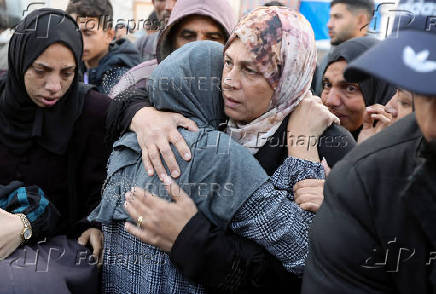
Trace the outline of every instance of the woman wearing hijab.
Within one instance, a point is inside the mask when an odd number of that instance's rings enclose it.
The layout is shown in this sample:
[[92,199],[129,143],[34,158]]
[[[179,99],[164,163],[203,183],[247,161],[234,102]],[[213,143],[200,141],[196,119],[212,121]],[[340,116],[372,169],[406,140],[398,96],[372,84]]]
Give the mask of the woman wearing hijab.
[[[310,114],[320,119],[308,120],[306,114],[297,116],[294,110],[304,98],[304,102],[310,101],[310,82],[316,61],[316,48],[312,29],[302,15],[284,8],[258,8],[240,22],[234,32],[240,32],[241,36],[233,35],[231,43],[227,44],[225,55],[231,50],[244,53],[238,56],[230,55],[231,60],[225,60],[226,66],[233,66],[238,70],[237,74],[244,77],[226,76],[225,66],[223,79],[229,78],[233,81],[223,80],[224,96],[232,96],[231,100],[242,99],[226,105],[224,111],[231,119],[227,132],[251,152],[271,177],[288,156],[288,147],[298,149],[299,145],[293,143],[287,144],[286,130],[290,131],[294,134],[314,134],[316,138],[328,124],[314,113]],[[244,287],[249,291],[272,289],[280,290],[292,288],[297,291],[301,282],[296,275],[286,275],[274,264],[274,260],[256,244],[216,226],[199,211],[190,221],[191,214],[183,224],[189,222],[177,239],[178,245],[171,243],[169,248],[161,248],[171,252],[170,257],[186,277],[206,285],[208,289],[215,288],[219,291],[238,291]],[[337,132],[337,139],[346,141],[330,142],[339,154],[342,150],[353,145],[354,139]],[[246,109],[232,106],[243,100],[245,106],[256,107],[260,103],[264,109],[255,109],[254,114],[257,118],[246,118],[239,116],[247,113]],[[257,132],[261,134],[268,133],[268,137],[263,135],[258,146],[253,135]],[[248,219],[256,219],[257,210],[245,213]],[[242,40],[248,44],[234,50],[232,46]],[[319,162],[317,148],[308,148],[317,155],[309,158]],[[255,79],[262,85],[252,91],[257,84],[249,84]],[[172,222],[165,215],[161,215],[163,223]],[[249,47],[249,40],[257,40],[257,44]],[[159,233],[151,232],[158,239],[163,236]],[[161,226],[162,234],[168,234],[167,230]],[[162,244],[142,239],[154,245]],[[143,153],[147,158],[148,151],[143,149]],[[237,81],[240,85],[227,85]],[[244,35],[248,30],[252,35]],[[250,52],[247,48],[253,48],[254,52]],[[140,142],[142,134],[137,134]],[[269,61],[267,57],[275,54]],[[136,221],[140,214],[133,217]],[[247,59],[241,61],[241,56]],[[175,230],[177,236],[180,230]],[[218,264],[212,267],[214,261]]]
[[[98,256],[101,245],[101,233],[98,228],[87,221],[86,217],[99,201],[101,187],[104,180],[107,157],[104,142],[105,115],[110,99],[78,83],[78,65],[81,59],[83,48],[82,38],[76,22],[62,10],[40,9],[32,12],[19,23],[10,41],[8,75],[1,81],[0,114],[0,185],[6,185],[16,180],[24,187],[35,186],[40,199],[38,208],[26,214],[28,206],[35,203],[23,189],[16,193],[18,209],[11,211],[1,210],[0,248],[9,247],[10,256],[0,262],[0,293],[94,293],[99,290],[95,260],[88,261],[89,249],[83,246],[90,243],[94,254]],[[46,223],[49,227],[33,226],[33,221],[46,214],[46,210],[54,207],[60,216],[56,223]],[[21,217],[16,214],[17,210],[25,213]],[[16,196],[13,192],[8,198]]]
[[[324,75],[323,80],[324,88],[321,97],[325,105],[336,115],[341,119],[341,124],[351,132],[356,141],[360,142],[367,138],[368,132],[372,133],[373,130],[367,130],[377,121],[381,121],[385,124],[391,122],[391,115],[385,111],[384,106],[391,99],[395,92],[395,88],[384,81],[371,77],[359,83],[344,83],[343,73],[347,64],[348,64],[379,42],[377,39],[369,37],[361,37],[349,40],[341,44],[333,50],[328,57],[328,66]],[[363,127],[366,127],[363,135],[359,138],[361,132]],[[372,121],[368,115],[373,115],[375,119]],[[336,88],[334,92],[330,90]],[[340,88],[346,88],[346,91]]]
[[[313,213],[301,209],[288,192],[296,181],[307,178],[324,179],[322,164],[289,157],[270,179],[258,162],[245,147],[239,144],[226,134],[217,130],[220,123],[225,120],[221,94],[218,87],[221,76],[223,48],[219,43],[206,41],[189,44],[176,51],[158,66],[151,76],[149,84],[150,101],[157,110],[180,113],[194,120],[199,128],[199,132],[181,131],[193,154],[193,160],[186,162],[178,156],[182,172],[177,182],[187,190],[203,215],[216,226],[222,229],[230,229],[238,234],[263,246],[280,261],[289,272],[301,275],[304,268],[304,262],[307,252],[307,232]],[[165,199],[171,198],[161,192],[164,187],[158,176],[148,176],[142,163],[141,152],[134,133],[128,133],[115,143],[108,168],[108,177],[104,190],[102,203],[92,214],[91,219],[102,222],[105,235],[103,280],[106,293],[205,293],[203,287],[186,279],[171,262],[168,255],[156,247],[143,243],[125,231],[124,223],[128,218],[123,205],[129,205],[129,195],[125,200],[124,195],[133,186],[143,187]],[[154,262],[148,265],[146,260],[131,259],[122,264],[110,262],[120,255],[146,257]],[[126,273],[124,268],[135,265],[133,270]],[[163,79],[169,81],[167,88],[162,85]],[[186,77],[196,77],[187,83]],[[136,223],[136,218],[128,221]],[[202,86],[193,86],[201,82]]]

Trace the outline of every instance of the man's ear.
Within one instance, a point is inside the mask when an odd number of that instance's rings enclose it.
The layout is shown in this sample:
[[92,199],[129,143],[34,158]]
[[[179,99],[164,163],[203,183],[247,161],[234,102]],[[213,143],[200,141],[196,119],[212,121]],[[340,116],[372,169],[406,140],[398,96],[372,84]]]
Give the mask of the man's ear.
[[357,15],[357,19],[359,28],[362,33],[366,33],[368,31],[371,19],[369,15],[365,13],[362,13]]

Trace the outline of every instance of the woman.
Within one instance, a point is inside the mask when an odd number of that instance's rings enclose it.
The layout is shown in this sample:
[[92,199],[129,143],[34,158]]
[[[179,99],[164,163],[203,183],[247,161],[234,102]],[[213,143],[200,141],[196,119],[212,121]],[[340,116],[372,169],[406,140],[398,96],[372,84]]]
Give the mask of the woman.
[[[187,241],[189,240],[193,242],[186,246],[176,246],[179,248],[186,248],[188,251],[180,252],[180,256],[185,255],[186,259],[176,264],[181,267],[184,275],[194,280],[207,284],[207,286],[220,288],[221,291],[232,289],[237,291],[244,287],[248,289],[263,287],[265,280],[268,280],[270,289],[278,289],[283,290],[283,285],[297,288],[300,281],[295,278],[295,285],[292,285],[292,277],[282,275],[283,280],[279,282],[279,276],[281,273],[276,274],[271,270],[265,270],[265,265],[270,265],[271,261],[264,252],[253,244],[239,238],[239,239],[233,234],[228,235],[225,230],[219,230],[200,213],[193,218],[197,222],[190,222],[188,226],[193,224],[191,232],[198,232],[199,228],[206,228],[199,234],[194,234],[194,238],[183,238]],[[272,8],[265,10],[259,9],[253,12],[254,18],[259,20],[264,25],[264,29],[261,33],[268,30],[269,17],[278,17],[283,18],[287,29],[292,28],[284,33],[283,54],[278,48],[281,46],[276,44],[275,48],[282,56],[289,52],[291,62],[283,63],[278,68],[286,67],[285,72],[294,66],[293,58],[299,60],[296,70],[289,75],[283,75],[284,83],[279,83],[276,99],[280,94],[292,89],[291,94],[288,100],[284,99],[285,95],[282,96],[280,108],[284,106],[289,102],[289,108],[285,107],[286,112],[290,113],[291,109],[297,105],[299,101],[310,94],[309,90],[309,86],[316,59],[313,33],[307,21],[300,15],[286,9]],[[260,163],[266,169],[268,174],[272,175],[274,172],[288,155],[288,149],[286,144],[279,144],[275,141],[269,140],[263,147],[259,149],[255,156],[262,155],[258,157]],[[208,234],[214,231],[215,240],[226,240],[227,237],[232,238],[231,242],[238,245],[227,246],[227,241],[222,242],[217,248],[222,252],[213,255],[213,251],[201,247],[194,244],[200,237],[204,237],[204,233]],[[287,115],[283,114],[277,130],[271,137],[287,142],[286,131],[288,122],[282,122]],[[197,266],[202,264],[202,260],[217,260],[220,264],[224,263],[219,272],[207,267]],[[307,121],[307,116],[302,119],[303,123],[296,122],[297,115],[289,121],[293,127],[298,126],[302,126]],[[264,79],[262,84],[264,90],[268,91],[269,85],[261,74],[255,74],[256,78]],[[297,36],[287,42],[288,34],[292,29],[296,32],[301,32]],[[234,257],[243,261],[232,267]],[[302,134],[304,132],[290,128],[293,134]],[[300,146],[296,144],[290,144],[291,149],[298,150]],[[225,282],[226,276],[230,277],[235,283]],[[274,24],[281,26],[281,21],[276,21]],[[195,246],[190,253],[188,249],[192,245]],[[242,30],[246,23],[242,22],[240,26]],[[189,232],[189,228],[185,227],[183,232]],[[318,120],[314,122],[323,124],[322,120]],[[193,255],[197,255],[197,257],[188,261]],[[141,141],[141,136],[139,133],[137,138]],[[282,71],[274,77],[281,76]],[[271,153],[274,157],[272,161],[270,159]],[[268,120],[262,120],[267,123],[263,126],[267,126]],[[154,120],[155,126],[160,124]],[[287,85],[281,89],[281,84]],[[305,66],[306,62],[312,66]],[[277,110],[273,107],[272,113]],[[280,163],[274,167],[273,165],[278,162]],[[307,145],[303,148],[306,152]],[[265,98],[271,100],[271,96]],[[284,140],[281,136],[285,134]],[[316,136],[316,131],[312,134]],[[311,152],[314,148],[309,148]],[[248,56],[252,55],[249,51]],[[310,132],[306,133],[309,137]],[[183,268],[184,263],[187,267]],[[267,116],[272,115],[269,112]],[[210,245],[215,242],[209,242]],[[305,43],[307,47],[303,47]],[[244,74],[246,69],[244,66]],[[231,277],[235,277],[234,281]],[[191,215],[184,224],[188,221]]]
[[[89,251],[84,245],[91,244],[94,255],[99,256],[102,234],[98,228],[87,221],[86,217],[99,201],[101,186],[104,180],[107,157],[104,141],[105,114],[109,103],[109,98],[78,84],[78,65],[82,57],[83,45],[81,34],[75,21],[61,10],[49,9],[40,9],[32,12],[19,23],[10,41],[9,60],[9,73],[2,82],[0,105],[0,185],[6,185],[14,181],[21,181],[20,187],[36,186],[40,188],[39,197],[44,200],[36,210],[38,215],[53,207],[60,213],[60,220],[55,223],[47,223],[50,227],[33,226],[36,214],[29,213],[22,219],[11,211],[2,211],[0,237],[1,247],[8,246],[12,254],[0,263],[0,292],[33,293],[94,293],[99,290],[95,260],[88,261]],[[20,211],[25,213],[31,199],[26,193],[18,193]],[[35,230],[30,234],[28,230],[24,237],[29,245],[19,249],[20,242],[16,242],[18,236],[22,237],[23,228]]]
[[[330,100],[337,95],[337,89],[333,91],[335,87],[327,77],[327,72],[331,71],[330,75],[333,76],[334,71],[332,68],[336,62],[345,61],[347,65],[379,42],[379,40],[369,37],[352,38],[338,46],[328,55],[328,66],[325,73],[323,84],[323,89],[321,97],[325,105],[329,107],[332,112],[339,116],[341,115],[346,117],[348,122],[342,124],[351,131],[357,142],[361,142],[388,125],[392,119],[391,114],[385,111],[384,106],[391,98],[394,94],[394,87],[382,80],[372,77],[358,83],[353,87],[358,89],[348,94],[340,95],[346,97],[344,100],[348,99],[348,105]],[[372,128],[377,122],[380,122],[376,128]],[[344,88],[343,93],[347,93]],[[354,102],[349,101],[354,99]]]
[[[280,260],[289,271],[295,274],[302,274],[307,245],[307,233],[313,214],[300,209],[296,203],[288,198],[288,192],[297,178],[323,178],[323,170],[321,164],[289,157],[270,181],[262,168],[248,150],[234,141],[227,135],[216,130],[219,125],[224,119],[221,94],[216,87],[221,78],[220,74],[222,66],[222,46],[214,42],[194,42],[176,51],[158,66],[151,76],[150,87],[150,100],[156,109],[177,112],[193,119],[201,130],[194,133],[182,130],[182,134],[191,148],[194,158],[189,162],[185,162],[180,158],[182,173],[177,182],[187,189],[203,215],[219,228],[225,229],[230,228],[238,234],[259,243]],[[123,209],[124,201],[129,206],[129,195],[125,201],[123,194],[133,186],[142,187],[164,198],[169,199],[161,192],[163,186],[157,176],[148,177],[142,163],[140,149],[133,132],[125,135],[117,142],[108,167],[108,177],[104,190],[102,203],[92,216],[92,220],[103,222],[105,236],[104,291],[112,293],[140,292],[145,293],[203,293],[204,289],[199,284],[193,284],[181,275],[171,263],[167,254],[134,238],[125,231],[124,226],[127,216]],[[123,253],[128,256],[146,256],[153,261],[153,265],[143,264],[143,260],[128,260],[122,265],[110,261]],[[133,266],[133,271],[125,274],[125,266]],[[161,87],[162,80],[170,81],[168,87]],[[186,83],[185,77],[197,77],[190,83]],[[202,87],[191,87],[202,80]]]

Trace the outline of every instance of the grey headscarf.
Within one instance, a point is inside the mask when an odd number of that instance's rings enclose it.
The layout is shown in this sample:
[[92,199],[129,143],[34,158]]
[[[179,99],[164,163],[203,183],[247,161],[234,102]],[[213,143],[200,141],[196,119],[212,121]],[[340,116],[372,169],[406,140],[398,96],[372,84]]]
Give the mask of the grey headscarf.
[[[248,150],[234,141],[224,133],[216,130],[220,122],[224,120],[221,92],[219,88],[223,65],[223,46],[216,42],[208,41],[188,43],[174,52],[161,63],[153,72],[149,86],[150,101],[156,109],[180,113],[196,122],[200,130],[199,132],[190,132],[180,128],[181,133],[191,150],[192,158],[189,162],[184,161],[174,149],[173,150],[182,172],[180,177],[176,181],[183,190],[188,193],[195,202],[199,210],[215,224],[222,227],[227,226],[235,213],[246,199],[258,189],[268,178],[265,172]],[[105,184],[101,203],[88,219],[105,223],[115,220],[124,220],[128,218],[123,208],[124,193],[134,186],[143,187],[152,193],[166,199],[170,198],[157,176],[149,177],[143,167],[140,148],[134,133],[127,133],[116,143],[108,165],[108,178]]]

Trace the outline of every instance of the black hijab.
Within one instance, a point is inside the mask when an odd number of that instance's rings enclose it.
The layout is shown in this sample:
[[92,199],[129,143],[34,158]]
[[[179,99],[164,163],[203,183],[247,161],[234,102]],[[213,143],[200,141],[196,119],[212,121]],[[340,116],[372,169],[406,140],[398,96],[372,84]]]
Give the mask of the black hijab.
[[[0,99],[0,142],[10,149],[16,152],[25,152],[35,143],[49,151],[58,154],[66,153],[68,144],[73,132],[74,125],[82,112],[84,101],[84,96],[79,94],[78,73],[78,65],[82,57],[83,45],[82,37],[76,22],[62,10],[54,9],[41,9],[33,11],[18,24],[10,41],[8,58],[9,66],[9,71],[6,77],[0,83],[1,94]],[[74,80],[66,93],[53,107],[47,108],[38,107],[30,98],[27,93],[24,80],[25,73],[32,64],[48,47],[55,43],[62,43],[70,49],[75,57],[76,67]]]
[[[360,37],[351,39],[337,46],[328,56],[328,65],[340,60],[345,60],[349,64],[354,60],[380,41],[371,37]],[[363,96],[364,101],[366,106],[370,106],[374,104],[378,104],[385,105],[392,97],[395,93],[395,88],[384,81],[373,77],[369,77],[359,83]]]

